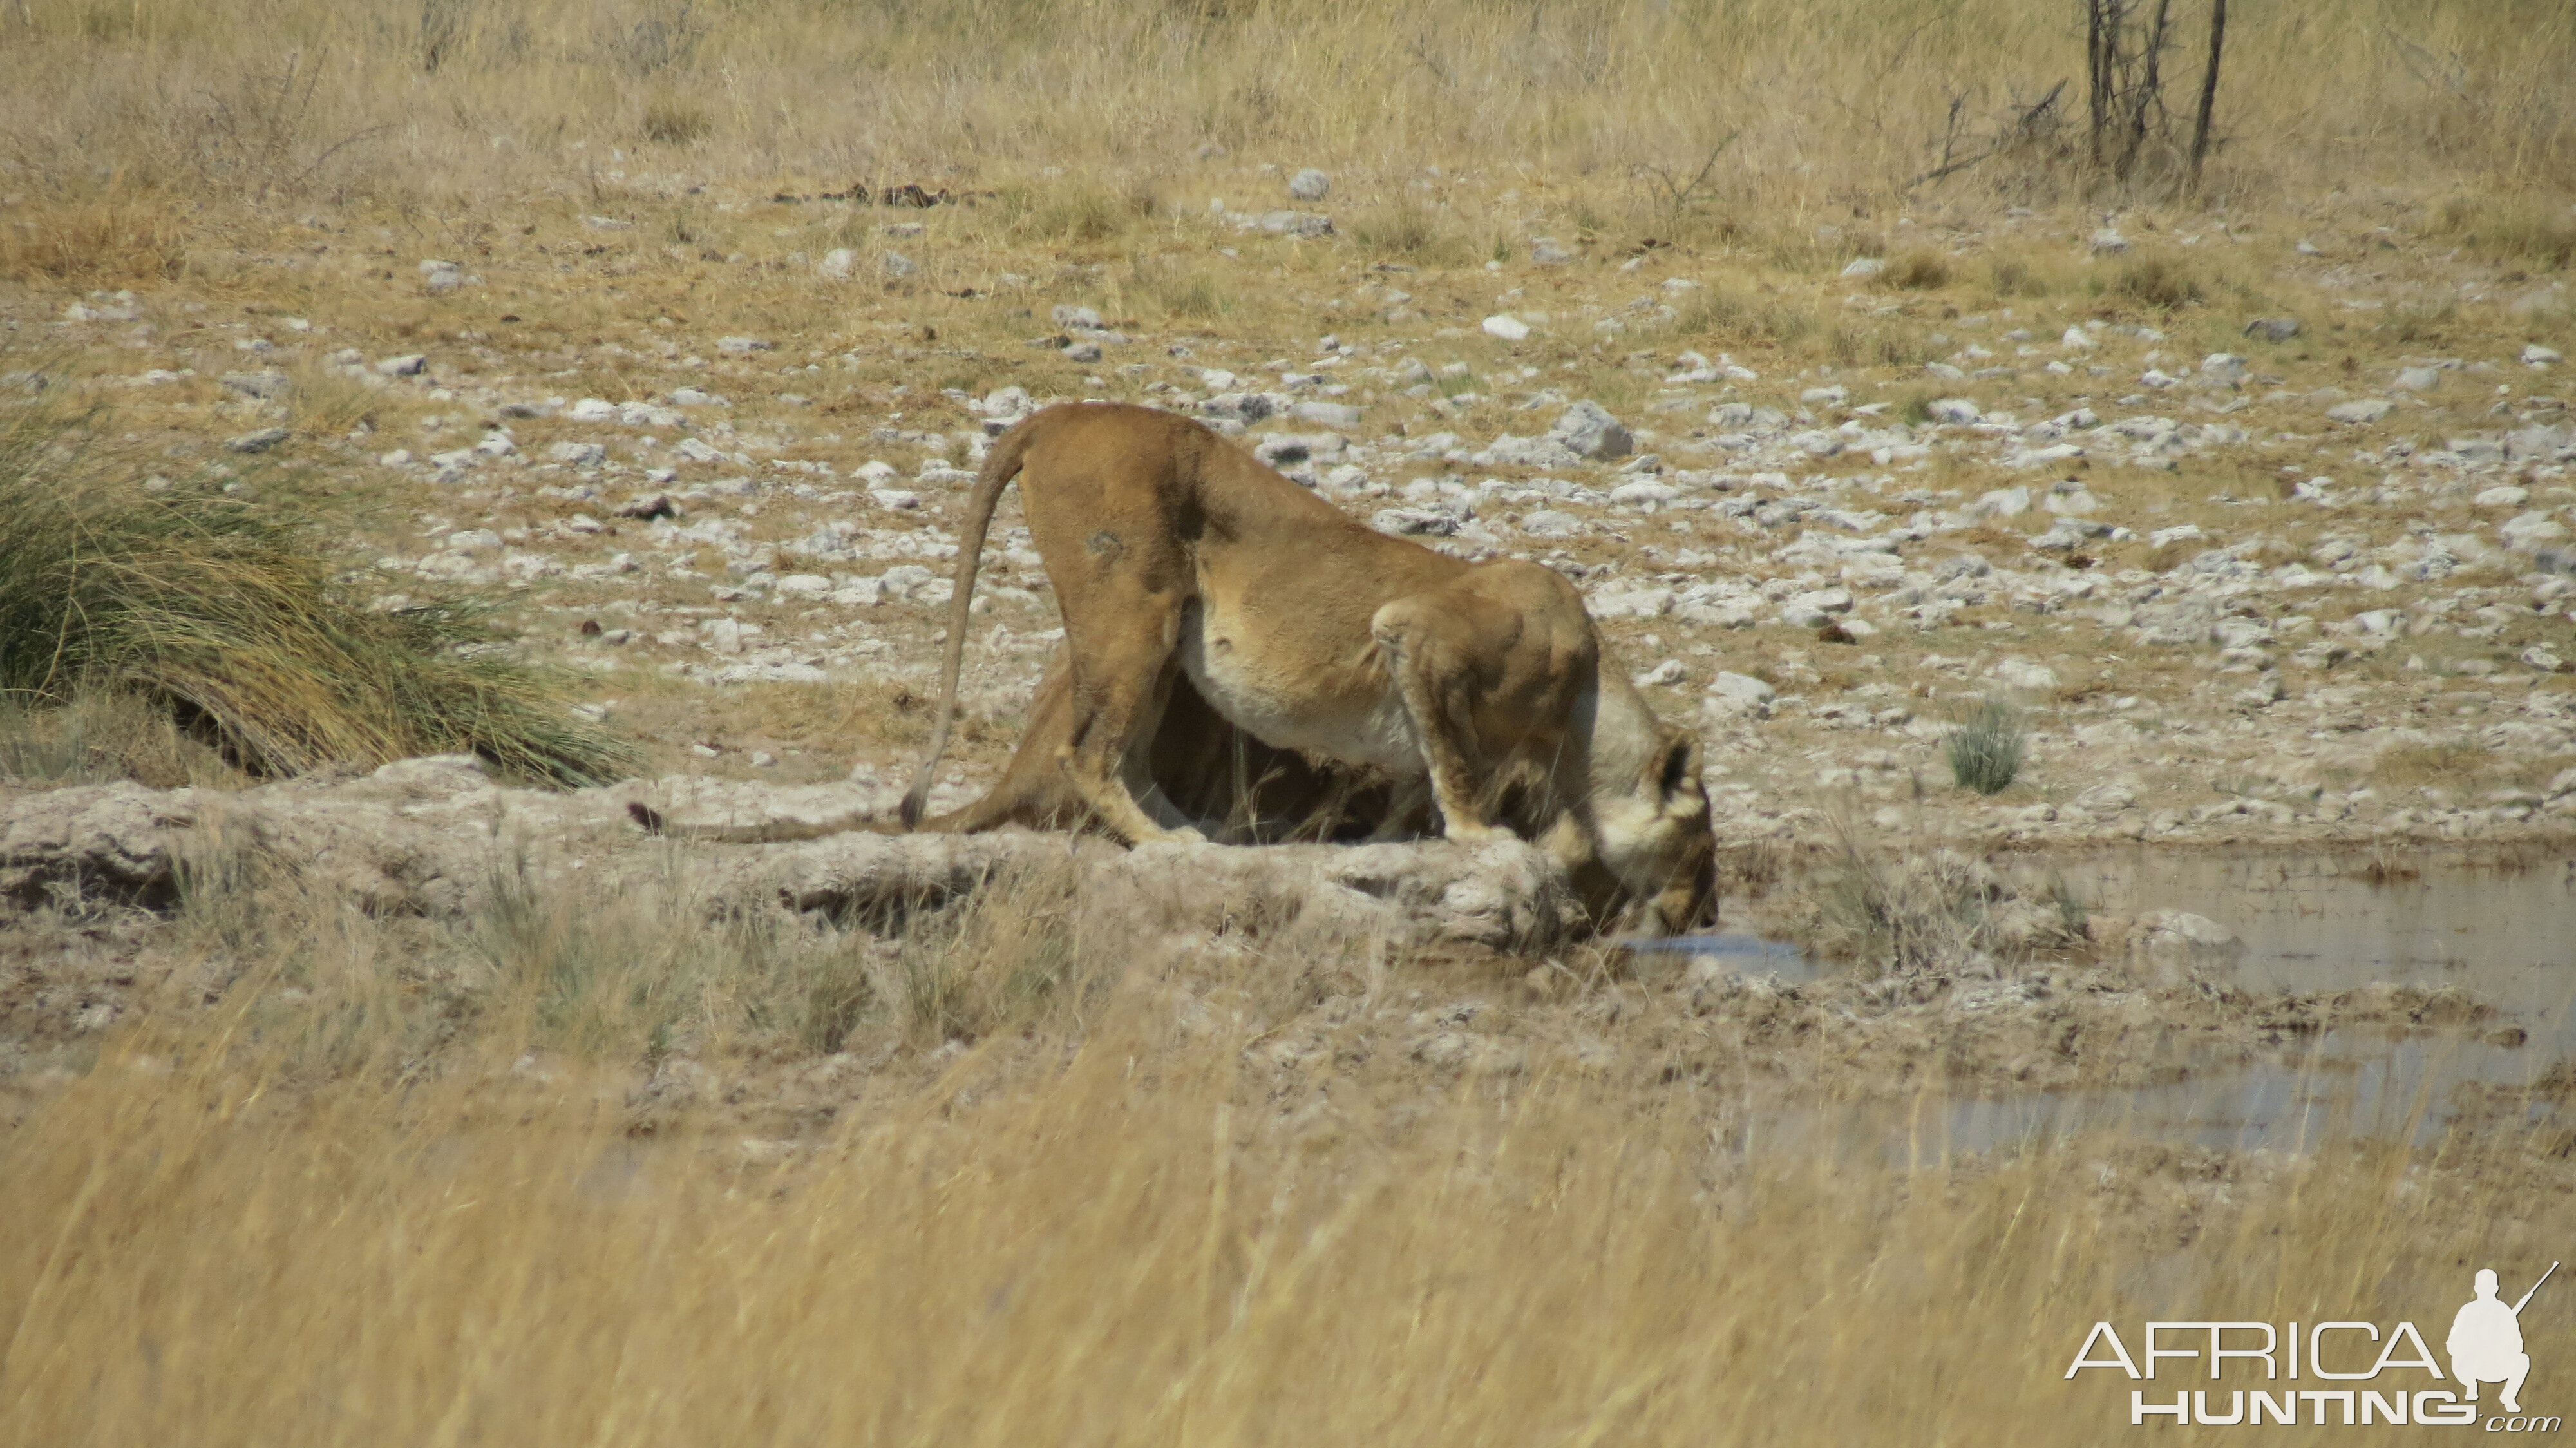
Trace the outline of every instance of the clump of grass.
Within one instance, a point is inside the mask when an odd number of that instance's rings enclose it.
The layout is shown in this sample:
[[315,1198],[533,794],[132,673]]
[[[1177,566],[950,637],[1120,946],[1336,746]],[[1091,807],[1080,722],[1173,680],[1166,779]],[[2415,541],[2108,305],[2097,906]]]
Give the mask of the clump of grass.
[[2436,217],[2436,229],[2463,242],[2469,249],[2490,259],[2549,270],[2565,269],[2576,262],[2576,214],[2529,198],[2491,199],[2458,198],[2443,205]]
[[1944,753],[1955,784],[1987,796],[1996,794],[2012,785],[2024,761],[2027,744],[2026,728],[2021,712],[2005,699],[1989,696],[1966,722],[1957,727],[1944,741]]
[[2204,300],[2204,289],[2201,282],[2187,267],[2167,256],[2144,256],[2123,263],[2112,283],[2112,290],[2116,295],[2149,307],[2165,310],[2178,310]]
[[1709,288],[1697,293],[1673,324],[1673,332],[1684,337],[1714,337],[1734,344],[1785,347],[1810,337],[1818,327],[1814,312],[1784,303],[1753,298]]
[[1351,221],[1345,232],[1359,247],[1424,264],[1468,265],[1475,260],[1475,246],[1449,230],[1432,211],[1417,204],[1401,203],[1364,212]]
[[2025,259],[1999,256],[1991,259],[1989,265],[1990,287],[1998,298],[2044,294],[2045,288]]
[[110,686],[83,692],[54,707],[27,708],[0,694],[0,776],[21,782],[72,786],[128,778],[156,788],[228,785],[240,779],[215,750],[179,729],[169,710],[130,690]]
[[0,277],[22,281],[124,282],[173,277],[183,270],[187,254],[187,209],[163,197],[123,193],[16,209],[0,223]]
[[2437,786],[2462,787],[2484,774],[2494,763],[2494,752],[2486,746],[2465,740],[2444,743],[2401,745],[2379,753],[2371,770],[2374,783],[2395,787]]
[[371,610],[339,580],[313,546],[314,518],[278,486],[279,501],[224,491],[215,476],[150,489],[88,439],[97,420],[24,405],[0,417],[0,689],[23,706],[61,706],[103,689],[120,688],[156,702],[181,727],[253,774],[284,776],[335,763],[365,766],[424,753],[475,752],[510,776],[570,785],[604,782],[627,771],[634,750],[570,713],[561,682],[504,654],[483,608],[452,599],[385,611]]
[[1934,252],[1914,251],[1897,258],[1880,273],[1880,279],[1884,285],[1894,288],[1912,290],[1930,290],[1948,286],[1954,276],[1948,259]]
[[1089,244],[1111,240],[1125,233],[1143,213],[1140,207],[1147,203],[1138,195],[1120,196],[1098,186],[1072,185],[1041,192],[1005,190],[999,199],[1005,214],[1005,228],[1015,241],[1054,244]]
[[1098,949],[1080,950],[1075,919],[1080,897],[1078,878],[1069,870],[993,882],[934,920],[916,920],[906,932],[895,966],[905,1020],[918,1043],[932,1045],[955,1039],[973,1041],[1006,1026],[1028,1026],[1061,1010],[1076,1010],[1105,987],[1112,974]]
[[1204,321],[1222,316],[1234,309],[1232,300],[1218,279],[1204,271],[1189,269],[1156,273],[1142,280],[1138,289],[1170,318],[1194,321]]
[[668,97],[658,97],[646,103],[641,122],[641,130],[647,140],[665,145],[690,145],[706,138],[713,132],[713,119],[701,106]]

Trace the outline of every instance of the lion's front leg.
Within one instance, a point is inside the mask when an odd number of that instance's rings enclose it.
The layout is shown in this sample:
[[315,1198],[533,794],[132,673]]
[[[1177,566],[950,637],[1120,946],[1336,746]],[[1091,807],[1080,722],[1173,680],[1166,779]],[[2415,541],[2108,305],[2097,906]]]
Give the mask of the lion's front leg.
[[1479,629],[1456,611],[1457,600],[1444,591],[1395,600],[1381,607],[1372,618],[1372,635],[1381,650],[1389,678],[1407,710],[1422,756],[1432,795],[1442,814],[1444,838],[1472,845],[1512,837],[1512,831],[1494,820],[1467,693],[1473,686]]

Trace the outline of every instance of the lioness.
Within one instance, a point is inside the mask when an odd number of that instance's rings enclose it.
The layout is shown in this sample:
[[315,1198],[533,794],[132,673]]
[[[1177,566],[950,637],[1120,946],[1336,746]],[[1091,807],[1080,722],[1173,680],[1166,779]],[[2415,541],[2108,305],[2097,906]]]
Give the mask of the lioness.
[[1659,724],[1625,676],[1603,665],[1597,633],[1571,583],[1549,568],[1515,560],[1472,565],[1367,527],[1192,421],[1148,408],[1085,402],[1048,408],[1012,428],[991,449],[971,493],[961,534],[934,736],[900,817],[916,824],[953,724],[968,614],[983,545],[1002,489],[1018,477],[1030,530],[1064,616],[1068,711],[1053,751],[1073,792],[1107,830],[1129,842],[1204,838],[1150,775],[1151,747],[1178,668],[1217,714],[1268,746],[1426,784],[1447,839],[1472,842],[1517,832],[1551,850],[1595,899],[1649,933],[1677,933],[1710,918],[1714,843],[1697,736]]

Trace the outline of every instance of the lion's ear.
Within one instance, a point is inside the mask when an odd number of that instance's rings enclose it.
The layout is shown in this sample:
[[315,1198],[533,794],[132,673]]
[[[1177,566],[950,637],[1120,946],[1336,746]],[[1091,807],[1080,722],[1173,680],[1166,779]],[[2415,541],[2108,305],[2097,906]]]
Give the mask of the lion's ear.
[[1703,745],[1696,733],[1682,731],[1676,733],[1665,742],[1651,767],[1660,794],[1664,797],[1697,790],[1700,786],[1703,766]]

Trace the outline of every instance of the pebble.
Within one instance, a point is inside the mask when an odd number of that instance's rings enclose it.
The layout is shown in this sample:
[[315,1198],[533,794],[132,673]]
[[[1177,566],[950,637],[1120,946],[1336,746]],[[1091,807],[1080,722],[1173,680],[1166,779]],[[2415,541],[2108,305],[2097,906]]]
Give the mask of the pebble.
[[2295,317],[2253,318],[2243,328],[2244,335],[2275,343],[2286,342],[2299,335],[2303,326]]
[[373,365],[378,374],[390,377],[420,376],[426,372],[428,360],[424,354],[405,354],[381,359]]
[[2520,354],[2520,359],[2523,363],[2534,366],[2543,366],[2555,364],[2563,360],[2563,354],[2556,349],[2536,343],[2532,343],[2525,346]]
[[1101,343],[1087,339],[1071,341],[1060,350],[1068,360],[1078,363],[1094,363],[1100,361],[1104,355]]
[[2376,423],[2386,417],[2394,409],[2395,403],[2384,399],[2360,399],[2334,404],[2325,412],[2329,420],[2347,424],[2364,425]]
[[1331,182],[1327,174],[1319,169],[1308,167],[1296,171],[1288,181],[1287,189],[1292,199],[1310,203],[1322,201],[1330,194]]
[[855,249],[843,247],[829,250],[817,265],[817,272],[829,280],[847,280],[852,274],[859,256]]
[[1540,237],[1533,239],[1531,245],[1531,259],[1533,264],[1544,267],[1563,266],[1575,260],[1575,253],[1566,248],[1554,238]]
[[425,290],[434,294],[441,294],[455,290],[463,284],[462,271],[455,262],[443,260],[423,260],[417,266]]
[[1877,277],[1885,270],[1886,262],[1880,258],[1863,257],[1852,260],[1841,269],[1840,277],[1853,280],[1864,280]]
[[226,451],[238,454],[254,454],[266,452],[289,437],[289,430],[280,425],[262,428],[233,437],[225,443]]
[[1485,318],[1480,326],[1487,335],[1503,340],[1513,342],[1524,340],[1530,335],[1531,329],[1527,324],[1508,314],[1496,314]]
[[2091,251],[2098,254],[2115,254],[2125,252],[2129,246],[2127,239],[2115,228],[2105,226],[2095,230],[2090,237],[2089,246]]
[[1964,425],[1977,422],[1983,416],[1977,405],[1969,399],[1954,397],[1936,400],[1926,404],[1925,413],[1935,422]]
[[1097,330],[1103,326],[1101,315],[1093,308],[1087,306],[1060,304],[1051,309],[1050,317],[1054,325],[1060,328]]
[[726,336],[718,339],[716,345],[718,352],[729,355],[745,355],[757,352],[772,350],[773,344],[768,341],[745,336]]

